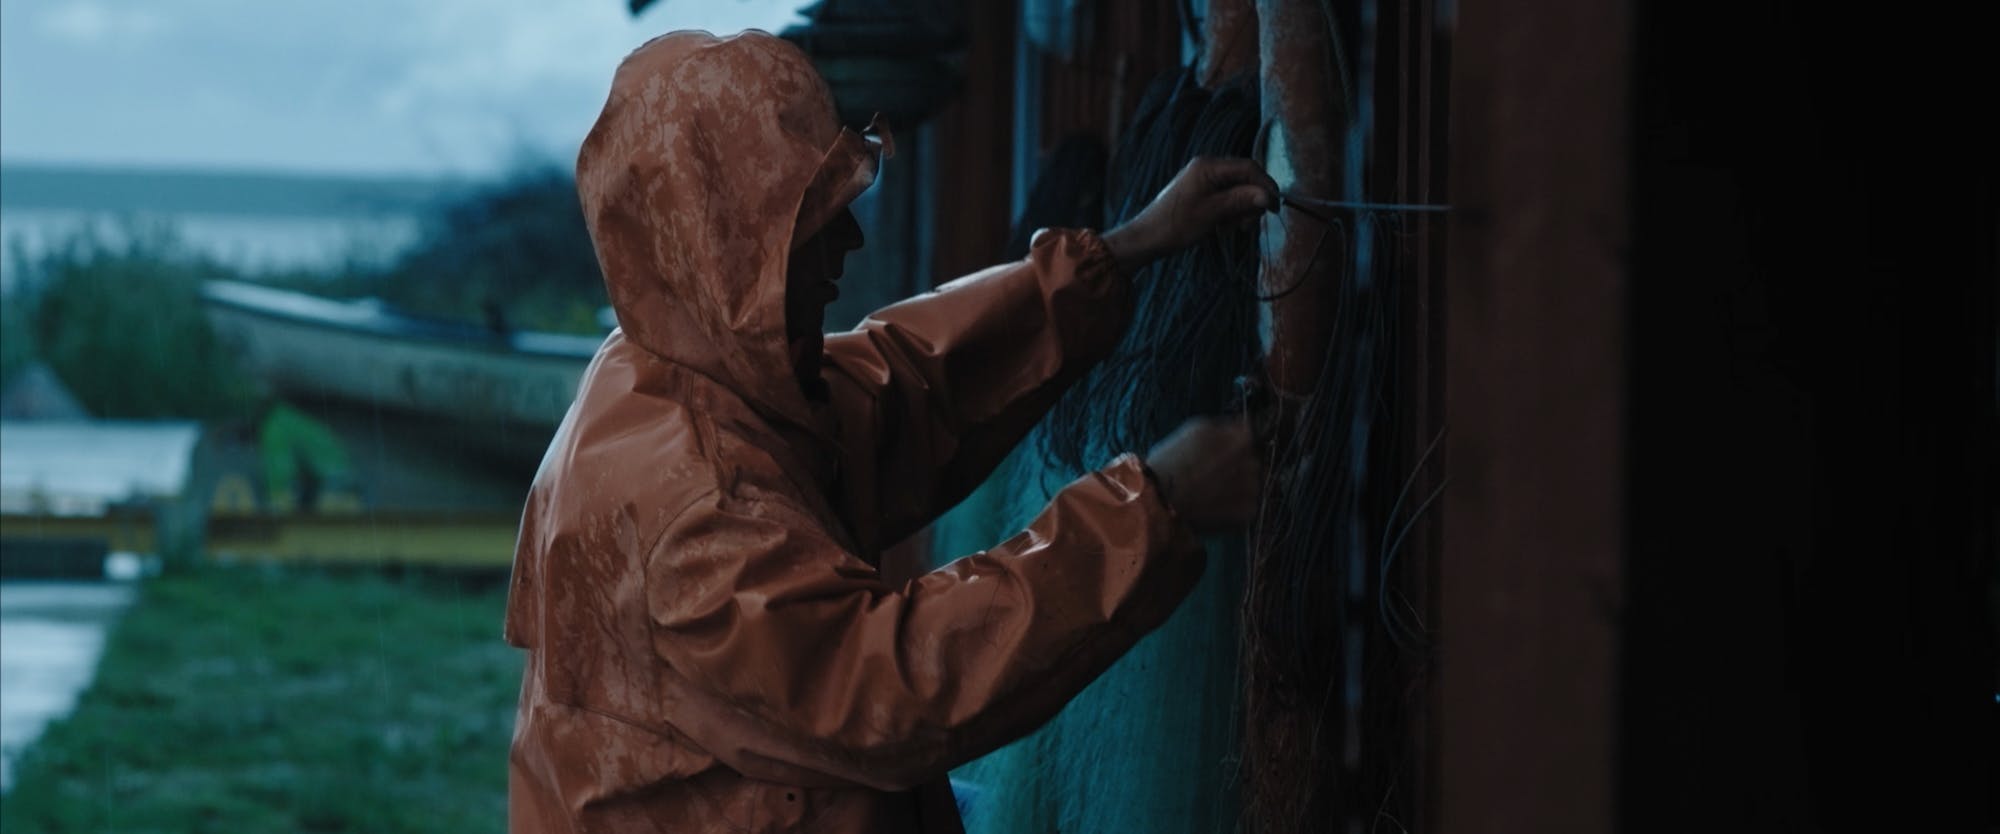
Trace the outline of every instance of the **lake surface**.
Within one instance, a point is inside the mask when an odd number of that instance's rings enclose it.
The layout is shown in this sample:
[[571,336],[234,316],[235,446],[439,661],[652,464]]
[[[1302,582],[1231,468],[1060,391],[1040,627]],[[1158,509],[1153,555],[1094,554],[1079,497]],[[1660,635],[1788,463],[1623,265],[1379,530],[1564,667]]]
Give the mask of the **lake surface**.
[[9,254],[2,268],[11,273],[16,267],[13,252],[34,258],[91,230],[106,240],[118,240],[132,224],[142,228],[165,226],[188,251],[249,272],[337,269],[350,262],[374,265],[385,264],[416,241],[421,225],[417,216],[353,217],[276,217],[199,213],[130,213],[65,209],[0,209],[0,238]]
[[0,259],[0,285],[10,286],[18,267],[16,255],[37,256],[89,230],[115,241],[129,230],[168,230],[186,250],[250,272],[337,269],[349,263],[380,264],[393,259],[416,241],[426,214],[464,186],[442,181],[258,173],[77,168],[11,163],[0,166],[0,243],[8,254]]

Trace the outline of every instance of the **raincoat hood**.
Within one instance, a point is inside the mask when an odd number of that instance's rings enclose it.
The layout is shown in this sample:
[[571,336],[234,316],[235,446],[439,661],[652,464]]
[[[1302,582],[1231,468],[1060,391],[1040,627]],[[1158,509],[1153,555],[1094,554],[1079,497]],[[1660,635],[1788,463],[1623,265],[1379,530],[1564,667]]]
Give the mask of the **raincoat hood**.
[[629,55],[617,70],[605,108],[581,148],[577,169],[579,196],[618,322],[625,335],[650,353],[714,379],[770,418],[806,425],[809,408],[792,372],[784,322],[788,254],[873,183],[881,156],[894,151],[876,124],[863,133],[840,127],[829,89],[800,48],[764,32],[750,31],[723,39],[705,32],[675,32],[652,40]]

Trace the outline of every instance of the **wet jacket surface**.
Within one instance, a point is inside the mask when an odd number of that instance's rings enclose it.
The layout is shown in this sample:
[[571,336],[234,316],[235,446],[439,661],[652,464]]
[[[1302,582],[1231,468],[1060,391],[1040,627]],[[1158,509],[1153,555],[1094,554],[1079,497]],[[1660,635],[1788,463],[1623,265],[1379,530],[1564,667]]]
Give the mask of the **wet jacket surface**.
[[548,450],[525,506],[508,603],[505,638],[528,652],[509,769],[511,832],[682,831],[958,832],[946,771],[1035,729],[1173,610],[1203,571],[1202,547],[1164,504],[1136,456],[1125,456],[1063,488],[1024,532],[923,576],[891,582],[875,566],[879,551],[916,531],[975,487],[1078,376],[1113,347],[1130,315],[1130,282],[1090,231],[1044,232],[1025,261],[995,267],[876,313],[855,330],[826,338],[826,401],[809,400],[792,374],[784,333],[787,253],[873,180],[876,152],[864,136],[838,127],[827,88],[798,49],[760,32],[725,39],[680,32],[652,41],[626,59],[578,162],[578,188],[620,323],[586,371],[576,402]]

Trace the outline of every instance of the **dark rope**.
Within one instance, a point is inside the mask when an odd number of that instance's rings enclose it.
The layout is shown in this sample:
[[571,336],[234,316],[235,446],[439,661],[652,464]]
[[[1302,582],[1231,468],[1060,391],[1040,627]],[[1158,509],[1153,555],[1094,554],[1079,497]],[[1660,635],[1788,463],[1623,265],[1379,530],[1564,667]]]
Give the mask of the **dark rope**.
[[[1133,318],[1119,347],[1055,406],[1036,432],[1040,449],[1056,470],[1075,473],[1122,451],[1144,451],[1191,415],[1227,412],[1237,396],[1236,379],[1256,367],[1256,309],[1254,292],[1257,258],[1254,232],[1230,228],[1195,246],[1150,265],[1135,276],[1136,296]],[[1136,216],[1190,160],[1200,156],[1248,156],[1254,143],[1260,116],[1254,77],[1246,74],[1209,91],[1196,85],[1192,68],[1152,83],[1113,156],[1106,182],[1104,228],[1111,228]]]

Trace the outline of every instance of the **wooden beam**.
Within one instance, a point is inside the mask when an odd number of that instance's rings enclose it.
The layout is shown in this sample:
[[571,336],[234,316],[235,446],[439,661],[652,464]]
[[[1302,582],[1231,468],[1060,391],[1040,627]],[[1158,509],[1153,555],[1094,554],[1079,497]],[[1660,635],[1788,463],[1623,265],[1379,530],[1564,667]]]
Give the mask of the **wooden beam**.
[[1017,3],[1008,0],[968,5],[966,25],[971,37],[964,58],[965,81],[959,96],[930,120],[927,152],[933,160],[930,203],[944,213],[929,220],[932,233],[932,285],[939,284],[998,263],[1011,231],[1012,169],[1005,161],[1012,159],[1015,36],[1017,32]]
[[1441,643],[1435,682],[1437,832],[1608,832],[1614,824],[1614,725],[1624,505],[1623,418],[1626,209],[1627,5],[1586,0],[1531,0],[1523,6],[1461,5],[1454,41],[1450,151],[1453,212],[1447,294],[1446,400],[1451,428],[1439,592]]

